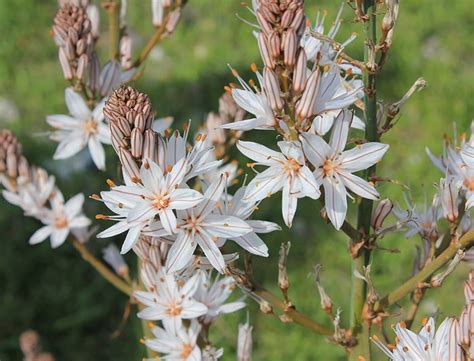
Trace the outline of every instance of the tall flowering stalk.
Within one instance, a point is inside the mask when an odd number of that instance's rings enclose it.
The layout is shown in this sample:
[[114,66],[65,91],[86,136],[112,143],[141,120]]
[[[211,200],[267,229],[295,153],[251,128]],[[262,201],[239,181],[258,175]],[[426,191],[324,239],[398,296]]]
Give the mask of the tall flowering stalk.
[[[319,15],[313,25],[305,13],[304,0],[254,0],[249,10],[254,15],[255,38],[264,68],[251,64],[256,80],[244,81],[236,69],[230,69],[239,82],[229,84],[219,102],[219,111],[211,114],[193,136],[188,123],[182,131],[170,129],[169,118],[157,118],[149,96],[126,84],[142,75],[142,65],[155,45],[175,31],[185,0],[151,0],[152,22],[156,30],[134,61],[126,17],[127,1],[109,0],[102,2],[108,18],[110,60],[100,69],[98,56],[99,8],[87,1],[64,0],[54,20],[53,30],[64,78],[70,82],[64,96],[70,115],[50,115],[46,120],[55,130],[49,136],[59,143],[54,159],[71,157],[87,146],[97,169],[105,169],[104,145],[111,144],[119,162],[116,180],[107,179],[108,188],[89,197],[106,205],[108,214],[96,214],[96,220],[114,222],[98,234],[98,238],[123,237],[120,249],[113,242],[103,251],[106,264],[92,254],[86,244],[95,232],[83,211],[84,196],[80,193],[66,201],[49,172],[29,164],[16,137],[8,130],[0,130],[0,176],[4,198],[44,224],[30,238],[31,245],[50,239],[53,249],[68,240],[87,262],[136,305],[136,314],[143,324],[143,339],[149,359],[190,360],[218,360],[225,351],[212,341],[209,330],[220,316],[245,308],[244,298],[230,299],[235,288],[259,304],[261,312],[274,315],[284,323],[295,323],[324,336],[332,343],[344,348],[350,360],[371,360],[373,343],[392,360],[466,360],[473,357],[473,274],[465,284],[465,306],[459,318],[447,317],[436,330],[434,318],[428,318],[418,334],[410,330],[420,303],[431,288],[440,287],[461,261],[472,260],[474,233],[471,211],[474,200],[474,138],[462,138],[461,144],[446,142],[442,157],[428,153],[435,166],[443,172],[432,201],[421,210],[407,197],[408,210],[389,199],[381,199],[377,184],[386,179],[376,174],[376,168],[390,148],[379,139],[394,126],[404,103],[426,83],[420,78],[399,101],[386,105],[377,94],[377,77],[388,58],[399,10],[399,0],[358,0],[349,2],[364,30],[364,60],[357,60],[346,53],[346,46],[357,38],[353,35],[341,42],[337,39],[343,5],[330,28],[325,30],[324,16]],[[260,286],[252,267],[262,257],[271,257],[264,234],[281,230],[278,224],[259,218],[258,205],[281,191],[282,222],[291,229],[300,198],[309,198],[315,206],[322,205],[320,216],[350,239],[348,256],[353,260],[351,310],[333,310],[337,302],[324,289],[320,265],[315,267],[315,281],[329,327],[299,311],[289,292],[292,283],[287,268],[291,242],[281,244],[276,270],[281,297]],[[370,273],[384,235],[406,229],[405,236],[421,238],[411,277],[386,294],[380,295]],[[387,345],[380,339],[394,304],[409,295],[412,302],[395,328],[396,343]],[[252,359],[252,328],[248,321],[238,329],[237,360]],[[269,146],[240,138],[255,130],[274,131],[279,141]],[[229,155],[233,146],[252,161],[245,165],[256,175],[239,183],[243,170]],[[136,255],[137,272],[131,272],[122,255],[127,253]],[[357,223],[348,216],[349,198],[357,202]],[[237,252],[229,253],[230,242],[237,244]],[[378,23],[377,14],[385,14]]]

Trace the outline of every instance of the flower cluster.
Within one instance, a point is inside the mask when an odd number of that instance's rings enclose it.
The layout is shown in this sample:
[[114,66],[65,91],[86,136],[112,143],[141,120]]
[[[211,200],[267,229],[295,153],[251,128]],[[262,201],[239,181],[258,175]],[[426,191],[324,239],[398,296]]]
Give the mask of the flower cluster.
[[40,243],[49,237],[53,249],[62,245],[70,233],[80,235],[86,230],[90,223],[89,219],[83,215],[82,210],[84,199],[84,194],[77,194],[66,202],[61,192],[55,184],[55,179],[43,169],[29,165],[26,159],[22,154],[21,145],[10,131],[2,129],[0,133],[0,179],[5,189],[2,194],[7,201],[21,208],[27,216],[33,217],[45,224],[28,239],[30,244]]

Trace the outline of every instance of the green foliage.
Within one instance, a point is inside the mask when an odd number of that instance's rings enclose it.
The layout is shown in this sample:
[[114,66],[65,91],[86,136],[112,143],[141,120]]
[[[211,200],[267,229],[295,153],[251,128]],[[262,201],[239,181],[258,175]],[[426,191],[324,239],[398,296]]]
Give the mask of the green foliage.
[[[117,338],[111,339],[112,333],[118,328],[128,300],[103,281],[67,244],[56,250],[51,250],[48,244],[30,247],[26,240],[39,225],[33,220],[24,218],[18,209],[3,202],[0,208],[0,226],[3,231],[2,251],[0,255],[0,360],[7,361],[20,359],[17,338],[22,331],[32,327],[41,333],[46,349],[56,354],[58,360],[140,360],[144,350],[138,342],[140,336],[133,309],[124,331]],[[424,191],[431,197],[434,183],[442,176],[430,163],[425,153],[425,145],[440,153],[443,134],[452,136],[454,121],[459,131],[467,131],[474,111],[472,96],[474,73],[472,66],[474,20],[471,0],[454,1],[403,0],[392,51],[378,85],[378,96],[389,102],[398,100],[418,76],[423,76],[430,86],[412,98],[403,110],[399,124],[383,139],[391,145],[378,173],[410,185],[415,199],[422,202]],[[59,184],[67,196],[80,192],[91,194],[103,188],[106,177],[117,178],[112,151],[108,155],[109,168],[104,175],[90,166],[86,174],[81,168],[85,155],[58,162],[50,161],[55,146],[46,137],[34,135],[47,130],[45,115],[66,112],[62,89],[66,86],[57,59],[57,51],[50,35],[50,25],[56,9],[55,1],[15,0],[0,0],[0,97],[10,99],[19,108],[20,120],[0,125],[17,131],[30,159],[57,174]],[[134,85],[150,95],[160,116],[172,115],[180,122],[192,118],[198,124],[209,110],[217,109],[217,100],[225,83],[232,81],[227,62],[244,74],[252,62],[258,62],[258,51],[251,27],[238,20],[235,13],[252,18],[238,1],[191,0],[184,11],[183,20],[174,35],[153,52],[145,70],[145,76]],[[298,308],[330,327],[329,322],[320,308],[316,288],[307,276],[315,263],[323,264],[323,282],[336,307],[342,307],[343,322],[348,323],[351,265],[347,250],[347,240],[319,219],[319,204],[304,199],[298,208],[297,221],[290,233],[287,229],[264,237],[270,248],[270,259],[255,259],[255,273],[264,285],[275,291],[278,247],[281,241],[292,241],[289,268],[291,298]],[[254,360],[345,360],[345,351],[302,328],[259,313],[257,307],[249,301],[250,321],[255,327]],[[375,284],[382,295],[409,276],[417,239],[406,240],[401,233],[383,239],[381,246],[400,249],[400,253],[374,252],[373,271]],[[444,312],[440,317],[459,314],[462,302],[462,281],[468,273],[463,265],[450,277],[442,289],[430,291],[420,310],[420,316],[434,313],[439,305]],[[211,332],[212,339],[225,348],[225,360],[234,360],[237,324],[245,320],[245,312],[221,318]],[[129,22],[137,50],[152,30],[148,1],[130,2]],[[361,57],[362,27],[353,21],[353,13],[347,7],[338,40],[343,40],[354,31],[360,34],[359,38],[347,51],[355,56]],[[263,202],[259,217],[282,223],[279,208],[279,195]],[[314,18],[318,9],[328,8],[327,26],[333,20],[339,2],[307,0],[308,13]],[[382,194],[402,200],[402,188],[393,183],[380,186]],[[271,143],[272,134],[246,134],[247,139],[261,139]],[[86,206],[89,216],[105,210],[90,201]],[[92,246],[98,254],[107,241],[94,240]],[[107,33],[100,39],[100,45],[106,46]],[[65,174],[64,169],[71,166],[74,171]]]

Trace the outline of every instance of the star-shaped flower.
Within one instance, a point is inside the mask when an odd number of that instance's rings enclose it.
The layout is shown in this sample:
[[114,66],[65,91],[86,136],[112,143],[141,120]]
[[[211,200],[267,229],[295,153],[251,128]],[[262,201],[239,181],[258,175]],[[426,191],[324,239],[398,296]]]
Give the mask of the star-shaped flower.
[[389,146],[381,143],[371,142],[356,146],[350,150],[344,151],[347,142],[348,134],[353,115],[350,111],[342,110],[337,118],[331,136],[329,144],[322,138],[317,135],[306,133],[300,135],[306,157],[314,167],[314,176],[317,182],[322,182],[325,192],[325,205],[328,216],[336,229],[340,229],[345,219],[347,211],[347,199],[348,193],[346,188],[364,198],[373,199],[378,199],[379,195],[373,186],[366,181],[352,173],[369,168],[382,158]]
[[269,167],[254,177],[247,187],[244,198],[246,202],[256,202],[277,192],[283,189],[282,208],[283,218],[287,226],[291,227],[292,223],[297,207],[297,199],[307,196],[313,199],[318,199],[320,195],[319,184],[316,180],[311,171],[306,165],[301,145],[298,141],[281,141],[277,143],[282,153],[277,152],[257,143],[244,141],[240,141],[236,144],[240,152],[256,162],[254,165],[261,165]]
[[102,101],[91,111],[82,97],[71,88],[65,89],[65,101],[71,115],[51,115],[47,117],[47,122],[57,130],[52,133],[51,139],[60,142],[54,155],[54,159],[62,159],[69,158],[88,146],[92,159],[97,167],[102,170],[105,169],[105,154],[102,144],[111,144],[109,127],[104,123],[104,115],[103,113],[104,101]]
[[167,330],[178,331],[182,326],[182,319],[193,319],[203,315],[207,312],[207,307],[203,304],[197,301],[192,298],[198,287],[201,276],[199,272],[189,279],[180,287],[175,277],[172,273],[168,272],[162,267],[157,271],[155,286],[154,290],[149,292],[145,291],[135,291],[134,295],[140,303],[147,307],[138,313],[138,317],[147,320],[160,320]]

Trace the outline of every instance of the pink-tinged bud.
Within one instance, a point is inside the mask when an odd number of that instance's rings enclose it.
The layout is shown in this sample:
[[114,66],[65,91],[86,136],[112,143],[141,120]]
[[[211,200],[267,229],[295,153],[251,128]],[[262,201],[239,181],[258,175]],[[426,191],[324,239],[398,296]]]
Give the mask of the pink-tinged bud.
[[119,153],[119,155],[120,161],[124,170],[129,176],[133,182],[137,183],[140,179],[140,171],[138,166],[135,160],[132,155],[128,150],[124,148],[120,148]]
[[260,11],[257,11],[256,15],[258,23],[259,23],[260,27],[266,34],[270,34],[273,30],[273,29],[266,19],[264,17]]
[[296,108],[296,114],[301,121],[309,116],[313,113],[313,109],[317,96],[319,87],[320,77],[320,72],[318,67],[309,77],[306,83],[306,86],[301,98]]
[[163,22],[163,18],[164,14],[163,5],[161,0],[152,0],[151,7],[152,5],[152,22],[155,27],[157,27],[161,26]]
[[270,54],[269,50],[266,36],[264,33],[260,32],[258,35],[258,44],[261,56],[263,61],[265,65],[266,66],[274,70],[275,64]]
[[465,281],[464,288],[464,293],[467,306],[468,305],[472,303],[474,303],[474,270],[472,270],[469,275],[469,280]]
[[132,156],[136,158],[140,158],[142,156],[143,146],[143,135],[142,131],[138,128],[134,128],[131,133],[130,143]]
[[287,273],[287,259],[289,252],[291,244],[290,242],[286,243],[282,243],[280,249],[279,254],[278,271],[278,283],[279,287],[283,292],[287,291],[290,285]]
[[169,18],[166,24],[166,31],[171,34],[175,29],[180,19],[181,15],[181,8],[178,8],[176,9],[170,13]]
[[149,129],[147,129],[144,134],[143,155],[143,159],[148,159],[152,160],[156,162],[154,148],[155,150],[155,134],[153,130]]
[[465,306],[460,316],[460,323],[461,341],[462,345],[468,348],[473,345],[474,341],[473,339],[474,335],[474,303]]
[[390,214],[393,208],[393,203],[388,199],[384,199],[379,202],[373,212],[371,220],[371,226],[376,230],[380,229],[382,227],[383,223],[388,215]]
[[441,204],[443,211],[443,215],[448,221],[452,222],[456,221],[459,215],[458,209],[459,199],[459,192],[461,188],[461,184],[454,176],[448,175],[445,179],[441,179],[439,185],[439,196]]
[[305,22],[304,10],[305,9],[301,8],[299,9],[298,9],[289,27],[294,30],[297,31],[300,29],[301,25],[301,24]]
[[59,50],[59,60],[64,76],[65,80],[71,80],[73,79],[73,75],[71,67],[68,59],[65,52],[65,48],[61,47]]
[[296,51],[298,46],[296,33],[292,28],[285,33],[284,38],[284,43],[283,47],[284,55],[284,62],[286,66],[290,67],[294,66],[294,65],[296,61]]
[[304,91],[306,83],[307,69],[307,58],[304,49],[300,49],[296,64],[293,75],[293,87],[294,91],[298,94]]
[[268,22],[272,24],[276,24],[277,23],[277,19],[273,12],[267,7],[265,6],[260,6],[258,10],[262,15],[264,19]]
[[77,67],[76,74],[77,79],[81,80],[83,79],[87,69],[88,65],[89,58],[88,57],[86,54],[82,54],[79,58]]
[[269,68],[265,67],[263,72],[264,80],[264,88],[266,96],[271,108],[276,111],[283,109],[284,104],[281,95],[278,78],[275,72]]
[[271,55],[274,59],[278,59],[280,55],[281,49],[281,43],[279,33],[275,30],[269,35],[268,40],[269,50]]
[[286,29],[289,27],[293,20],[295,14],[293,10],[289,9],[285,11],[282,17],[280,22],[280,26],[284,29]]
[[117,123],[111,123],[110,126],[111,136],[111,140],[114,147],[117,150],[122,147],[126,147],[127,145],[126,137],[125,136],[121,130]]
[[92,52],[90,59],[89,74],[88,82],[89,86],[90,89],[94,92],[95,92],[99,89],[100,85],[100,67],[98,59],[96,52]]
[[237,361],[251,361],[252,357],[252,332],[253,328],[248,322],[245,324],[240,324],[238,330],[237,353]]

